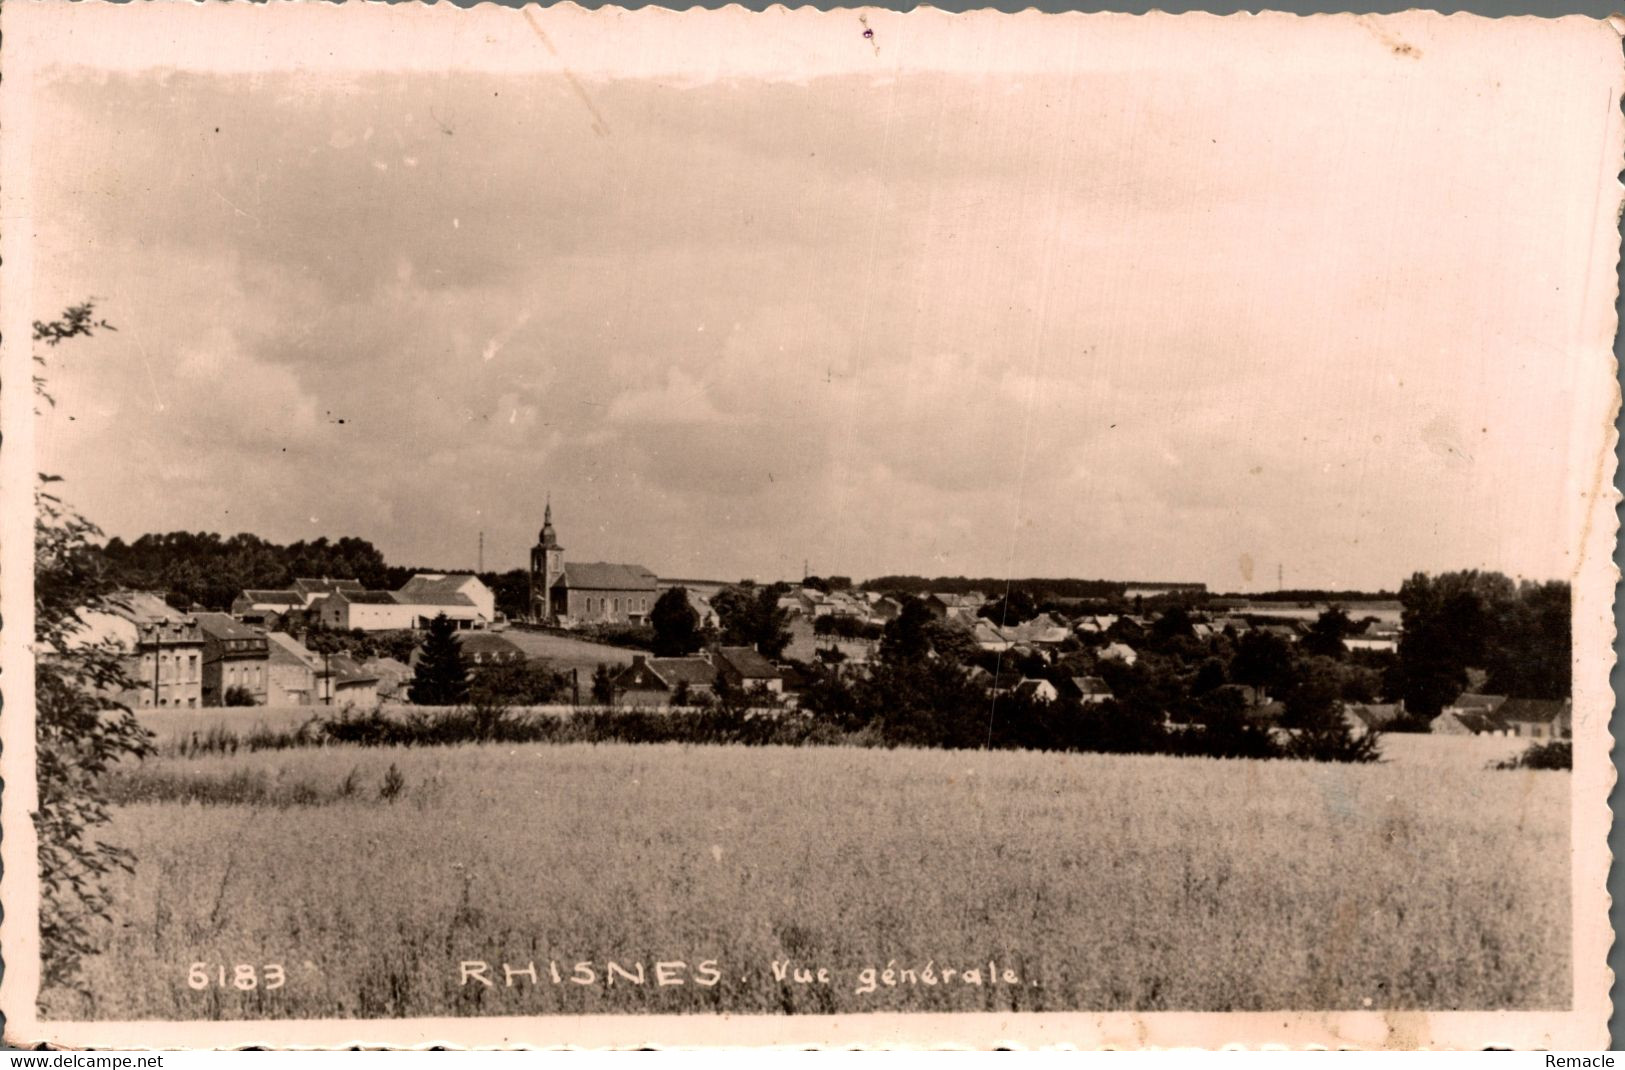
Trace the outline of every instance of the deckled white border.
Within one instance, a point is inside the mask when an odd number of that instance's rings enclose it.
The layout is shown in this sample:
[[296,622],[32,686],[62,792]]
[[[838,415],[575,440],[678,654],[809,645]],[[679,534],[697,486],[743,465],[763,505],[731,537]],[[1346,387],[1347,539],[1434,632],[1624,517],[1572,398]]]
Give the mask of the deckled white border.
[[[0,679],[6,703],[0,721],[0,776],[4,776],[0,943],[6,966],[0,996],[12,1044],[46,1041],[77,1047],[350,1046],[580,1047],[794,1045],[921,1047],[1068,1046],[1086,1047],[1263,1046],[1606,1049],[1609,1011],[1607,797],[1614,778],[1608,722],[1614,703],[1608,679],[1614,660],[1615,432],[1618,397],[1613,358],[1620,188],[1613,177],[1625,158],[1619,23],[1572,18],[1539,21],[1576,36],[1577,63],[1607,51],[1582,49],[1587,34],[1606,35],[1613,69],[1599,68],[1597,125],[1607,133],[1600,148],[1595,240],[1586,265],[1587,334],[1572,340],[1575,357],[1595,365],[1596,389],[1577,399],[1580,422],[1597,430],[1595,468],[1576,475],[1576,490],[1587,502],[1575,569],[1575,769],[1573,775],[1574,1009],[1560,1013],[1032,1013],[802,1017],[617,1016],[245,1022],[40,1022],[36,1019],[37,953],[35,842],[28,814],[33,802],[31,493],[34,472],[29,340],[33,314],[29,192],[10,180],[0,187],[0,268],[1,392],[0,509]],[[0,12],[0,176],[25,175],[33,131],[29,97],[35,79],[54,62],[118,69],[306,70],[313,73],[384,69],[482,69],[706,80],[731,77],[805,78],[812,72],[942,69],[993,73],[1069,68],[1078,61],[1078,37],[1054,33],[1058,20],[1112,21],[1166,53],[1202,50],[1200,35],[1173,30],[1218,20],[1211,15],[1069,15],[789,9],[694,11],[492,7],[306,3],[212,6],[172,3],[118,5],[10,0]],[[1412,12],[1396,16],[1226,16],[1293,24],[1292,33],[1313,33],[1323,20],[1359,18],[1397,35],[1486,32],[1487,18]],[[863,14],[882,48],[858,47],[848,24]]]

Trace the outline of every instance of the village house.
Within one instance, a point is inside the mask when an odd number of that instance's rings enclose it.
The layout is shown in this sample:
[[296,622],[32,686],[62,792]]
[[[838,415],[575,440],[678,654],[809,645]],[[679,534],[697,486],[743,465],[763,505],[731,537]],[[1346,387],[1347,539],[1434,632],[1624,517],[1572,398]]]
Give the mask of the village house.
[[203,639],[194,616],[174,610],[159,596],[146,592],[121,592],[111,597],[106,610],[87,611],[80,616],[86,627],[73,637],[74,646],[111,643],[127,653],[119,659],[135,686],[111,696],[131,708],[201,708]]
[[1447,735],[1509,736],[1513,734],[1511,728],[1494,713],[1480,710],[1447,708],[1429,722],[1429,729],[1431,733]]
[[295,578],[291,590],[301,598],[304,608],[309,609],[320,599],[340,591],[358,592],[366,589],[359,580],[352,578],[334,579],[324,578]]
[[933,617],[939,620],[973,619],[987,600],[981,592],[973,591],[963,594],[941,593],[930,593],[924,600],[926,607]]
[[783,692],[783,678],[779,670],[766,658],[752,647],[715,647],[711,659],[717,670],[718,679],[735,689],[745,691],[765,691],[776,695]]
[[1138,659],[1138,655],[1134,649],[1126,644],[1119,642],[1113,642],[1100,650],[1097,655],[1100,660],[1108,660],[1119,661],[1128,665],[1133,665]]
[[883,623],[896,619],[902,613],[902,603],[897,599],[888,595],[877,595],[870,600],[868,613],[871,620]]
[[685,594],[689,607],[695,612],[699,628],[703,630],[720,628],[720,617],[707,597],[694,590],[685,588]]
[[288,633],[272,631],[267,633],[266,706],[309,706],[315,701],[315,670],[321,659]]
[[1495,712],[1496,718],[1509,727],[1515,736],[1539,740],[1568,739],[1572,737],[1572,700],[1544,700],[1511,698],[1501,704]]
[[413,668],[393,657],[379,656],[363,661],[360,666],[362,672],[377,678],[376,692],[379,699],[386,701],[404,700],[407,686],[414,675]]
[[[523,664],[527,659],[524,650],[514,643],[500,635],[485,631],[471,631],[458,634],[460,650],[465,662],[475,668],[512,664]],[[416,664],[418,652],[414,651],[412,665]]]
[[1061,693],[1067,694],[1085,704],[1095,704],[1104,702],[1114,697],[1102,678],[1095,676],[1073,676],[1065,679],[1060,689]]
[[269,630],[276,630],[286,625],[293,616],[302,614],[306,606],[303,596],[294,590],[244,590],[232,603],[230,610],[231,615],[244,623],[263,627]]
[[321,624],[328,629],[375,631],[412,629],[417,623],[418,607],[401,604],[393,591],[341,590],[324,596],[315,604],[313,611]]
[[238,691],[249,696],[253,705],[264,705],[267,699],[268,643],[264,632],[238,621],[224,613],[207,612],[195,614],[204,642],[202,677],[203,705],[213,707],[226,705],[232,691]]
[[1361,703],[1345,703],[1342,708],[1343,720],[1356,738],[1388,730],[1394,722],[1404,716],[1404,703],[1381,704]]
[[1054,702],[1058,697],[1058,692],[1055,686],[1047,680],[1041,679],[1024,678],[1018,682],[1013,690],[1015,697],[1031,699],[1041,702]]
[[984,651],[1001,652],[1010,650],[1015,644],[1015,639],[1007,632],[985,618],[976,618],[972,628],[973,636],[979,648]]
[[333,654],[322,659],[322,667],[315,672],[316,686],[321,703],[327,706],[365,708],[377,705],[379,677],[366,671],[352,656],[345,654]]
[[633,661],[614,677],[615,705],[620,707],[659,708],[690,702],[714,695],[717,675],[716,666],[706,657],[652,658],[639,654],[633,656]]
[[531,553],[529,578],[531,619],[537,622],[571,626],[581,624],[644,624],[659,594],[660,584],[654,573],[640,565],[603,563],[566,563],[552,523],[550,502],[544,512],[544,523]]

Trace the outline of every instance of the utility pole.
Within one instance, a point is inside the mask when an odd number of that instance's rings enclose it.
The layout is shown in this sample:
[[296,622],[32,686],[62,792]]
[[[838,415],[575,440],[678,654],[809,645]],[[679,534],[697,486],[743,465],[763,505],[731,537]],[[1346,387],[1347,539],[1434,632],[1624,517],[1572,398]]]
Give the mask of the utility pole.
[[483,531],[482,529],[479,534],[477,565],[477,573],[484,573],[483,558],[483,546],[484,542]]
[[1284,591],[1284,565],[1278,562],[1278,591]]
[[322,653],[324,666],[324,677],[325,683],[323,704],[327,706],[331,706],[332,690],[332,676],[330,666],[330,651],[324,649]]

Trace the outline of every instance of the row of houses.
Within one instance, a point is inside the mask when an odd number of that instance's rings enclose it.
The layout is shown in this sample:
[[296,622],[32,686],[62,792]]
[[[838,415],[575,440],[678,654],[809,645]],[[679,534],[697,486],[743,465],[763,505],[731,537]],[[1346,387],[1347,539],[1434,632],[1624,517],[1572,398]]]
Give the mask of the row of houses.
[[641,708],[662,708],[715,697],[721,687],[729,687],[737,691],[760,694],[775,702],[797,694],[804,682],[793,668],[776,666],[752,647],[718,646],[687,657],[652,657],[634,654],[632,662],[613,677],[614,705]]
[[478,577],[468,573],[419,573],[410,578],[398,591],[368,590],[355,579],[298,579],[286,590],[246,590],[232,603],[231,616],[245,623],[268,628],[281,628],[293,624],[318,623],[331,629],[373,631],[422,629],[437,616],[444,615],[460,629],[488,627],[497,620],[494,594]]
[[[285,632],[269,630],[218,612],[182,612],[171,607],[158,595],[147,592],[123,592],[110,599],[106,609],[82,614],[86,627],[75,639],[82,645],[108,645],[121,652],[124,671],[137,685],[116,695],[116,700],[137,709],[215,707],[238,701],[256,705],[369,704],[379,697],[378,685],[391,674],[397,683],[407,667],[389,658],[372,667],[343,655],[319,656]],[[401,670],[395,674],[387,661]]]
[[1552,700],[1512,698],[1506,696],[1466,692],[1445,708],[1429,725],[1432,732],[1449,735],[1510,736],[1540,740],[1571,739],[1573,730],[1572,699]]

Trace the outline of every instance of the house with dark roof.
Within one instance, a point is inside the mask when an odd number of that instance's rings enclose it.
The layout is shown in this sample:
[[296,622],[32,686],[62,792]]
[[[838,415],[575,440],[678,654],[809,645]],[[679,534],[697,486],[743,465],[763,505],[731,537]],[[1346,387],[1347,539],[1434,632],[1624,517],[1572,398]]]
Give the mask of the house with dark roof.
[[[522,648],[501,635],[483,630],[459,632],[457,638],[464,661],[473,669],[506,664],[523,664],[526,660],[526,655]],[[417,656],[414,650],[414,665]]]
[[252,697],[253,705],[265,705],[267,697],[269,646],[264,632],[223,613],[207,612],[194,614],[203,639],[202,680],[202,705],[207,706],[224,706],[229,693],[239,689]]
[[1547,700],[1511,698],[1502,703],[1495,711],[1496,718],[1509,727],[1516,736],[1539,740],[1572,739],[1572,700]]
[[1507,736],[1513,734],[1511,728],[1494,713],[1480,710],[1447,708],[1429,722],[1429,731],[1435,734],[1485,736]]
[[299,595],[305,608],[309,608],[319,599],[340,591],[355,592],[365,590],[364,586],[359,580],[352,578],[333,579],[325,577],[321,578],[295,578],[291,590]]
[[304,597],[297,592],[290,590],[245,590],[231,603],[230,614],[245,623],[259,625],[271,630],[277,630],[294,614],[301,614],[305,608]]
[[1081,675],[1064,678],[1059,691],[1086,704],[1101,703],[1113,698],[1113,693],[1100,676]]
[[950,593],[933,593],[926,596],[923,603],[937,620],[963,619],[967,620],[975,617],[987,600],[979,590],[962,594]]
[[732,647],[720,646],[711,651],[711,661],[715,665],[719,679],[735,689],[745,691],[765,691],[776,695],[783,692],[783,680],[781,672],[771,662],[752,647]]
[[1371,703],[1347,703],[1342,707],[1343,717],[1352,734],[1357,737],[1388,730],[1394,722],[1404,716],[1404,703],[1375,704]]
[[624,707],[659,708],[714,695],[718,669],[706,657],[652,658],[639,654],[633,656],[633,661],[614,677],[615,705]]
[[324,705],[337,706],[371,707],[377,704],[379,677],[363,668],[357,660],[347,654],[333,654],[323,659],[323,666],[314,673],[320,700]]
[[1054,702],[1058,696],[1058,692],[1055,686],[1046,679],[1024,678],[1017,683],[1012,692],[1015,697],[1029,699],[1041,702]]
[[599,562],[567,563],[552,523],[550,501],[544,511],[544,522],[530,560],[530,603],[532,621],[570,626],[582,624],[645,624],[661,589],[655,573],[640,565]]

